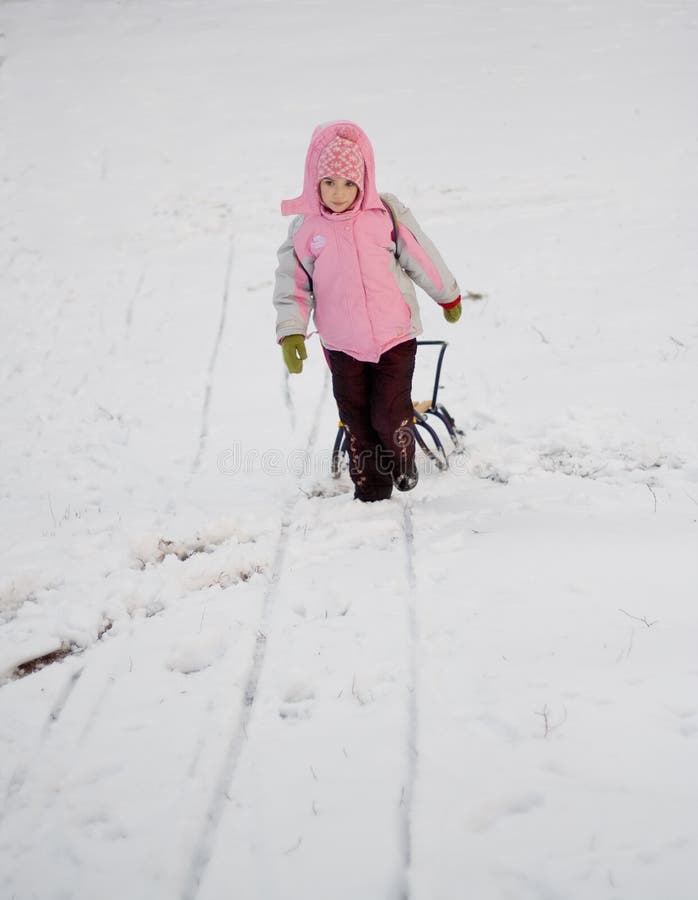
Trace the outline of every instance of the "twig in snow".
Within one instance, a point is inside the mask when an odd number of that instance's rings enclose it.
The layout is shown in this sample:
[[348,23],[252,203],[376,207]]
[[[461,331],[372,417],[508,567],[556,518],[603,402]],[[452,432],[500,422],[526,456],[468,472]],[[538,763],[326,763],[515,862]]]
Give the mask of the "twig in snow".
[[686,345],[682,342],[674,337],[670,335],[669,339],[678,346],[684,349],[685,349]]
[[318,779],[317,775],[312,766],[310,766],[310,771],[314,780],[315,780],[317,783]]
[[543,343],[549,345],[550,343],[549,339],[535,326],[532,325],[531,327],[538,335]]
[[287,855],[299,849],[302,843],[303,838],[300,835],[295,845],[288,849],[284,851],[284,854]]
[[57,522],[53,508],[52,503],[51,496],[52,495],[48,494],[48,500],[49,510],[54,524],[54,528],[57,528]]
[[544,722],[544,737],[547,738],[549,734],[550,730],[549,715],[547,705],[546,705],[541,712],[535,714],[543,718]]
[[110,421],[114,421],[118,418],[105,407],[101,405],[98,405],[98,410],[104,414]]
[[368,692],[368,697],[362,694],[359,690],[356,683],[356,676],[354,674],[352,684],[352,694],[355,699],[359,704],[359,705],[363,706],[370,702],[373,702],[374,698],[371,691]]
[[547,739],[550,734],[565,723],[567,719],[567,711],[566,707],[563,707],[563,717],[559,722],[555,723],[552,722],[550,716],[550,711],[546,703],[541,712],[535,714],[543,718],[544,724],[544,738]]
[[656,514],[657,508],[657,498],[653,488],[650,483],[647,483],[646,485],[653,498],[654,502],[654,511]]
[[642,623],[649,628],[656,624],[658,620],[650,621],[645,617],[638,617],[629,613],[619,607],[619,611],[634,620]]
[[620,663],[623,658],[627,661],[632,651],[634,642],[635,629],[632,629],[630,633],[630,637],[628,645],[627,650],[621,652],[618,656],[616,662]]

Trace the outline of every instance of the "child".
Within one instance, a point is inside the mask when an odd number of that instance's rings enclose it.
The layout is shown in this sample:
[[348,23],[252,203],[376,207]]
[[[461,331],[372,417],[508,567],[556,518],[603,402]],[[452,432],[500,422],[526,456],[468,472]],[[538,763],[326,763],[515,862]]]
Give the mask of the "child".
[[417,336],[422,330],[413,281],[440,304],[449,323],[460,319],[461,301],[459,287],[430,240],[426,237],[408,209],[395,196],[385,194],[385,203],[376,190],[373,149],[365,133],[352,122],[338,121],[316,128],[307,153],[303,194],[281,204],[282,215],[297,214],[291,224],[288,237],[279,250],[274,302],[277,312],[277,335],[289,373],[300,373],[306,354],[305,341],[311,311],[331,369],[334,396],[348,437],[350,474],[358,501],[375,501],[390,498],[393,489],[410,490],[417,484],[411,393]]

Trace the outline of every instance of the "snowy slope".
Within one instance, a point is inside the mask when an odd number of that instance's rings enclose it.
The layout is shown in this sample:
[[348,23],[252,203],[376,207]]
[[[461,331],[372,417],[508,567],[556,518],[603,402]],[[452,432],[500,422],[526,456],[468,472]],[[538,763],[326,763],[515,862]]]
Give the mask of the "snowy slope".
[[[698,490],[697,140],[698,10],[690,0],[487,3],[356,3],[341,14],[311,2],[4,0],[0,4],[0,842],[0,894],[18,900],[109,897],[255,900],[381,898],[511,900],[690,900],[698,874],[698,631],[696,614]],[[413,495],[362,508],[327,474],[337,418],[317,338],[302,377],[286,378],[274,341],[270,299],[276,248],[286,232],[278,201],[299,191],[306,143],[315,124],[336,117],[356,118],[375,142],[379,186],[407,202],[467,289],[484,294],[454,327],[423,297],[424,337],[449,340],[440,395],[465,432],[466,451],[441,475],[421,459],[422,479]],[[430,396],[434,356],[421,349],[415,396]]]

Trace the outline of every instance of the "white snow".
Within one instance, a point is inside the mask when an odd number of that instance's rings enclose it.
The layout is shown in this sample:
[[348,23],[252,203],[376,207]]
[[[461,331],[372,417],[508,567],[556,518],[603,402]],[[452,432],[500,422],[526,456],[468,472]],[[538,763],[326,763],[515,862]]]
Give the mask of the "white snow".
[[[1,0],[0,16],[0,895],[9,900],[174,900],[352,900],[378,898],[421,900],[693,900],[698,873],[698,552],[698,314],[694,300],[698,274],[698,8],[693,0],[356,2],[341,10],[312,2]],[[339,117],[358,120],[375,143],[379,187],[406,201],[474,299],[454,327],[422,296],[425,338],[448,340],[440,397],[465,433],[465,451],[441,474],[421,456],[417,491],[368,507],[353,503],[347,477],[328,477],[337,416],[316,337],[303,375],[287,379],[274,341],[271,296],[276,249],[287,231],[278,202],[300,191],[305,148],[315,124]],[[421,349],[414,398],[429,398],[436,352]],[[44,669],[24,666],[48,654]]]

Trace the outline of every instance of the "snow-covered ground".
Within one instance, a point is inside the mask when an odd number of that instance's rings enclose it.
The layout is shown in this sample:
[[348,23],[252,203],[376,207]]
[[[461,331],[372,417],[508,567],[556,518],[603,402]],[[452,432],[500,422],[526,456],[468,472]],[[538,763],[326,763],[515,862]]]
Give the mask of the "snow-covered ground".
[[[13,900],[221,900],[461,900],[690,900],[698,878],[698,403],[698,212],[698,9],[695,0],[562,0],[322,3],[212,0],[0,0],[0,896]],[[327,474],[337,419],[317,338],[304,374],[287,379],[274,340],[270,299],[276,248],[287,232],[278,201],[299,192],[306,143],[315,124],[334,118],[355,118],[375,142],[379,186],[407,202],[474,299],[455,327],[424,297],[425,338],[449,340],[440,395],[465,432],[466,451],[442,474],[425,465],[415,494],[364,507]],[[414,399],[430,396],[434,354],[422,349]],[[29,663],[47,654],[54,661],[36,672]]]

